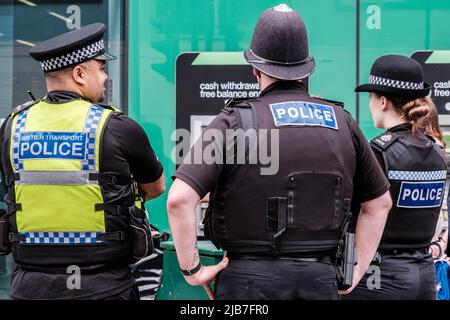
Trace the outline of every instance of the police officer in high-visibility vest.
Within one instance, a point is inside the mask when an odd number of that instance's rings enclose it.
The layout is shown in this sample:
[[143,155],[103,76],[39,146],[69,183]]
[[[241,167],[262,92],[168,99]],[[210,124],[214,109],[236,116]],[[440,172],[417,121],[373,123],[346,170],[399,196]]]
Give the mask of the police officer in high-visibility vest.
[[[359,260],[352,283],[357,283],[366,270],[379,242],[391,204],[389,185],[366,140],[357,125],[340,103],[311,97],[305,80],[313,73],[315,66],[314,58],[309,55],[306,27],[300,15],[287,5],[279,5],[264,12],[256,25],[251,48],[245,52],[245,58],[254,67],[253,72],[259,82],[261,93],[259,99],[232,101],[205,130],[203,135],[174,175],[175,180],[169,194],[168,205],[169,220],[181,270],[189,284],[203,286],[212,295],[208,285],[216,276],[215,299],[338,299],[338,288],[333,260],[352,201],[363,204],[356,235]],[[218,247],[227,251],[227,257],[217,266],[202,266],[196,246],[195,208],[200,200],[211,190],[210,202],[205,221],[205,235]],[[215,156],[223,154],[219,161],[192,161],[190,155],[211,153],[211,135],[216,140]],[[270,163],[259,157],[262,149],[272,156]],[[238,134],[244,130],[250,140]],[[237,137],[229,139],[230,130]],[[238,154],[244,148],[243,158]]]
[[41,63],[47,85],[48,93],[44,98],[24,104],[15,108],[2,127],[1,154],[3,176],[8,190],[7,197],[8,235],[17,267],[11,281],[11,297],[15,299],[138,299],[139,295],[129,267],[135,257],[135,245],[131,225],[140,211],[134,204],[132,185],[136,182],[144,193],[146,200],[156,198],[165,191],[163,169],[152,149],[144,130],[136,123],[111,106],[100,104],[104,100],[105,82],[108,77],[105,71],[105,63],[115,58],[105,52],[104,38],[105,26],[100,23],[95,23],[42,42],[30,51],[30,55]]
[[445,192],[445,182],[447,174],[447,162],[444,152],[431,136],[426,136],[419,126],[419,120],[428,114],[433,103],[428,96],[431,88],[424,80],[422,67],[414,60],[400,55],[387,55],[376,60],[370,72],[369,83],[357,87],[356,92],[370,92],[370,108],[376,127],[388,130],[371,141],[371,145],[391,185],[390,191],[394,205],[389,215],[380,245],[368,272],[351,295],[343,297],[347,299],[359,299],[431,300],[436,299],[436,293],[434,265],[432,257],[428,250],[434,234]]

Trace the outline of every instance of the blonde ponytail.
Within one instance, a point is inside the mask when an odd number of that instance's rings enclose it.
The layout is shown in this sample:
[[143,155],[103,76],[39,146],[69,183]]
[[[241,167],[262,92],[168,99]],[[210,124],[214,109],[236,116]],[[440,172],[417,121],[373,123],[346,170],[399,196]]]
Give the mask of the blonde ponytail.
[[430,113],[430,106],[432,102],[429,97],[422,97],[424,98],[419,98],[409,102],[405,104],[402,108],[403,113],[405,118],[413,125],[413,132],[416,132],[419,127],[420,129],[419,121]]
[[422,97],[411,100],[399,97],[387,96],[385,97],[391,101],[396,111],[413,126],[412,131],[415,132],[421,127],[420,120],[424,118],[429,114],[432,109],[433,104],[432,100],[428,97]]

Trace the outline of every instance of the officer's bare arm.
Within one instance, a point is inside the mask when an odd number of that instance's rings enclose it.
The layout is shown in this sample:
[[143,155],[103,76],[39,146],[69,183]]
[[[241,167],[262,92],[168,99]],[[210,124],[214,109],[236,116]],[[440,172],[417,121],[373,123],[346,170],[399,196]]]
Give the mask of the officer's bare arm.
[[[169,192],[167,207],[169,221],[171,232],[174,242],[180,267],[183,270],[192,270],[200,263],[200,259],[197,248],[197,233],[195,209],[201,199],[195,190],[189,185],[180,179],[176,179],[173,184]],[[222,262],[214,266],[201,267],[200,271],[191,276],[184,277],[189,284],[196,286],[203,285],[211,295],[209,285],[219,272],[226,267],[229,259],[225,258]]]
[[360,213],[356,228],[356,247],[358,254],[358,264],[355,269],[354,286],[358,283],[368,269],[369,265],[372,260],[379,245],[384,229],[388,214],[392,206],[392,201],[389,190],[384,195],[362,204]]
[[156,182],[145,184],[138,184],[141,189],[145,194],[145,201],[148,201],[156,198],[160,196],[165,192],[166,188],[164,173],[163,173],[161,177]]
[[187,270],[193,269],[199,262],[197,253],[197,234],[195,209],[201,199],[195,190],[185,182],[176,178],[169,192],[167,207],[169,222],[179,262],[182,269]]

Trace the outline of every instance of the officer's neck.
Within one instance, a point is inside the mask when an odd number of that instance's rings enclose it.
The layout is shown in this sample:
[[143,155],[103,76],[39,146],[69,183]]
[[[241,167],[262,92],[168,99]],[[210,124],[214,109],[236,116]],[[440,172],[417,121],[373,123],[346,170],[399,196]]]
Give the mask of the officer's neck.
[[388,129],[393,128],[402,124],[406,124],[408,123],[407,120],[404,119],[395,114],[388,114],[384,119],[383,128]]
[[81,91],[79,87],[69,82],[66,83],[62,81],[55,81],[47,80],[47,92],[63,91],[66,92],[72,92],[82,97],[84,96],[83,92]]
[[262,92],[271,85],[275,83],[281,81],[273,78],[261,73],[261,75],[258,79],[260,87],[260,91]]

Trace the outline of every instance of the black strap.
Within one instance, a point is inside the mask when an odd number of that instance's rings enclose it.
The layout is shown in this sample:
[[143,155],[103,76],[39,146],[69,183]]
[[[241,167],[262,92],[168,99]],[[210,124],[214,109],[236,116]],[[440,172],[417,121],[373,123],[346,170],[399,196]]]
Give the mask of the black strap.
[[113,175],[100,173],[93,173],[89,174],[89,180],[92,181],[97,181],[101,184],[114,185],[129,185],[133,182],[132,181],[131,177]]
[[128,207],[117,205],[106,204],[102,203],[104,204],[96,204],[95,206],[95,210],[96,212],[100,211],[104,211],[110,214],[115,215],[128,215],[130,207]]
[[16,243],[25,242],[26,240],[26,239],[25,235],[21,234],[11,233],[9,233],[9,241],[12,243]]
[[335,258],[329,255],[313,257],[310,256],[311,254],[282,254],[278,256],[273,256],[272,254],[268,255],[254,254],[236,253],[232,253],[228,252],[227,256],[231,259],[242,260],[272,260],[281,258],[288,259],[294,259],[298,261],[315,262],[327,263],[331,263]]
[[401,136],[398,134],[394,132],[390,132],[388,131],[375,138],[371,140],[370,145],[380,152],[384,152],[386,150],[396,142]]
[[[281,251],[280,255],[293,253],[299,254],[304,253],[309,255],[311,253],[317,257],[319,252],[325,252],[330,253],[335,251],[340,240],[301,241],[284,241],[282,240],[280,244],[281,248]],[[273,245],[273,241],[251,240],[234,240],[232,241],[228,240],[226,241],[221,241],[221,247],[228,251],[230,253],[263,254],[274,254]]]
[[22,205],[18,203],[14,203],[16,204],[11,204],[7,205],[7,209],[6,210],[8,215],[10,215],[14,214],[18,211],[22,211]]
[[126,236],[124,232],[120,231],[116,231],[118,232],[111,232],[99,234],[97,236],[97,240],[100,241],[122,241],[126,240]]
[[253,111],[251,108],[234,108],[234,112],[235,112],[238,125],[238,128],[242,128],[245,132],[249,129],[255,128],[256,126],[254,122],[254,118]]
[[[256,115],[253,110],[253,106],[250,102],[250,107],[234,107],[235,117],[236,115],[237,125],[238,129],[243,129],[245,133],[250,129],[256,129],[257,125]],[[253,141],[249,141],[250,137],[249,139],[245,139],[245,151],[246,161],[249,161],[250,143],[253,143]]]
[[42,100],[33,100],[35,101],[30,101],[21,105],[15,107],[13,110],[12,114],[15,115],[20,113],[30,108],[35,105]]
[[9,187],[14,186],[14,185],[16,181],[20,181],[20,174],[18,173],[14,173],[5,177],[5,182]]
[[187,276],[191,276],[197,273],[201,270],[202,266],[202,264],[200,260],[198,264],[195,268],[194,268],[190,270],[186,270],[180,269],[180,270],[183,274],[183,275]]
[[402,249],[380,249],[376,252],[379,254],[384,255],[395,255],[405,253],[415,254],[414,253],[428,254],[428,248],[404,248]]
[[277,232],[273,237],[273,247],[274,255],[277,256],[281,253],[281,238],[285,231],[286,231],[287,225],[287,199],[285,198],[281,198],[281,197],[277,199],[278,201],[278,217],[277,221],[278,225]]

